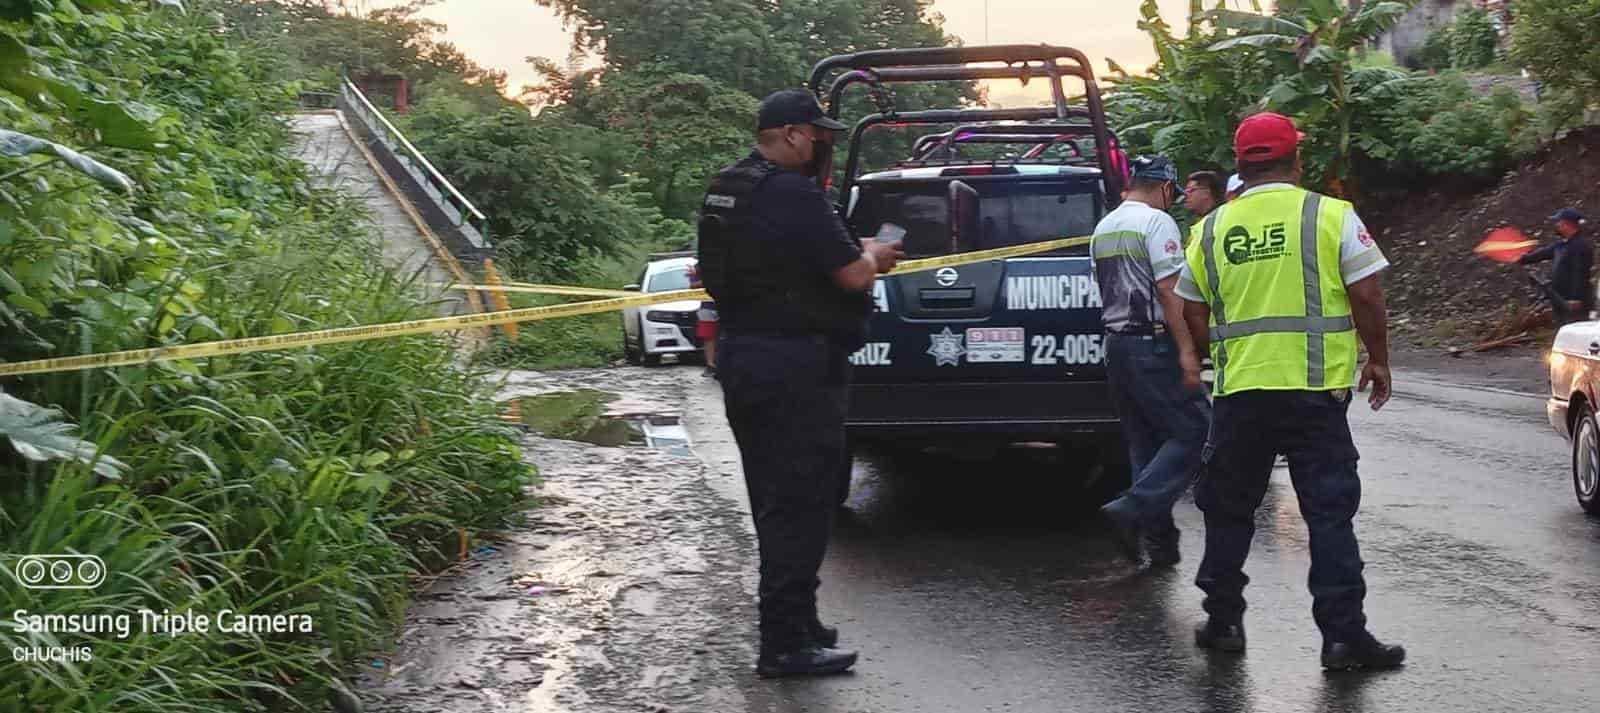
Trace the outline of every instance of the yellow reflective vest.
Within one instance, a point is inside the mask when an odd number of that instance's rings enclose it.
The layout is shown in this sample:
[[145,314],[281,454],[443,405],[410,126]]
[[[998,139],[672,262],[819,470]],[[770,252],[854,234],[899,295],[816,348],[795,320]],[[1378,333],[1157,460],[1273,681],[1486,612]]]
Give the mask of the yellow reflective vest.
[[1215,373],[1214,395],[1223,396],[1249,390],[1332,390],[1353,387],[1357,362],[1357,340],[1348,295],[1340,273],[1340,245],[1346,216],[1352,214],[1350,203],[1290,186],[1255,191],[1218,208],[1201,223],[1200,238],[1190,244],[1185,255],[1198,290],[1210,308],[1210,344]]

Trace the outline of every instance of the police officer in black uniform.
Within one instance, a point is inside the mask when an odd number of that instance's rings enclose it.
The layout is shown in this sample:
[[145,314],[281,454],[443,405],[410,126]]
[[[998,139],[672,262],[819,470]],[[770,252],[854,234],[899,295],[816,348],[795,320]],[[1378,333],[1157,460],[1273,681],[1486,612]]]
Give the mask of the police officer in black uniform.
[[815,98],[804,90],[783,90],[768,96],[759,107],[757,148],[748,156],[715,175],[703,203],[697,264],[703,284],[717,303],[721,324],[717,366],[728,418],[740,450],[760,548],[759,602],[761,650],[756,672],[765,677],[840,673],[854,665],[857,654],[836,650],[838,631],[821,625],[816,608],[817,575],[829,536],[845,448],[844,424],[850,355],[864,343],[872,283],[903,256],[898,242],[860,241],[848,231],[814,179],[842,124],[826,117]]

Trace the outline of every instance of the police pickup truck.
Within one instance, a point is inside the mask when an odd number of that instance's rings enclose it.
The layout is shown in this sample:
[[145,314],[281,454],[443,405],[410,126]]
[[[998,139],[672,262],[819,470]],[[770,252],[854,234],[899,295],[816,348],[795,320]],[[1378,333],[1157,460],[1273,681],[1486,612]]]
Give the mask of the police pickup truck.
[[[825,59],[813,73],[813,89],[834,69],[847,69],[831,85],[830,113],[838,112],[843,87],[859,81],[879,86],[889,82],[1046,76],[1054,83],[1055,108],[898,111],[889,106],[858,121],[852,133],[840,191],[846,223],[859,235],[871,236],[886,222],[906,228],[905,246],[909,257],[931,257],[1091,234],[1097,221],[1120,197],[1126,162],[1110,134],[1087,58],[1075,50],[1041,45],[870,51]],[[852,441],[881,440],[922,443],[958,440],[1083,442],[1116,448],[1117,439],[1094,436],[1117,430],[1105,380],[1099,294],[1086,246],[1025,257],[990,261],[880,278],[875,287],[869,342],[850,358],[855,366],[847,425]],[[955,126],[947,132],[922,137],[909,160],[857,177],[863,133],[879,124]],[[1084,79],[1086,107],[1066,107],[1059,82],[1064,73]]]

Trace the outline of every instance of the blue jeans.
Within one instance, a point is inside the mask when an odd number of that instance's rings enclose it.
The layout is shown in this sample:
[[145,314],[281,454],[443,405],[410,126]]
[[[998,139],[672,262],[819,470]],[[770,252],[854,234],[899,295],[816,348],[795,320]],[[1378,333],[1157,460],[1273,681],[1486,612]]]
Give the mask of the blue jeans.
[[1174,530],[1171,512],[1174,503],[1185,492],[1200,466],[1201,453],[1210,427],[1211,408],[1202,391],[1187,391],[1182,387],[1177,351],[1170,337],[1133,337],[1107,335],[1107,372],[1113,404],[1119,418],[1133,473],[1130,487],[1121,497],[1134,505],[1143,525],[1156,533],[1169,533]]
[[1363,566],[1353,526],[1362,491],[1357,473],[1357,455],[1346,417],[1351,395],[1346,389],[1341,393],[1324,391],[1247,391],[1215,399],[1215,420],[1196,491],[1196,503],[1205,515],[1206,545],[1195,583],[1205,592],[1204,608],[1212,618],[1228,623],[1240,622],[1246,607],[1243,591],[1249,579],[1242,571],[1255,529],[1255,512],[1263,500],[1276,455],[1286,454],[1302,516],[1308,527],[1311,562],[1308,583],[1313,599],[1313,617],[1326,638],[1345,641],[1365,631]]

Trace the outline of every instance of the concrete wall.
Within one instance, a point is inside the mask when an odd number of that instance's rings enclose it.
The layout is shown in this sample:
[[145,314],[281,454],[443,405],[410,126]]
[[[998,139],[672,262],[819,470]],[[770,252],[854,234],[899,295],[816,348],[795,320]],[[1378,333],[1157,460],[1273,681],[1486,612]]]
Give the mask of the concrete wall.
[[1408,60],[1421,49],[1429,33],[1437,27],[1449,24],[1457,10],[1469,6],[1469,0],[1421,0],[1394,28],[1378,39],[1377,48],[1391,53],[1398,64],[1410,66]]

